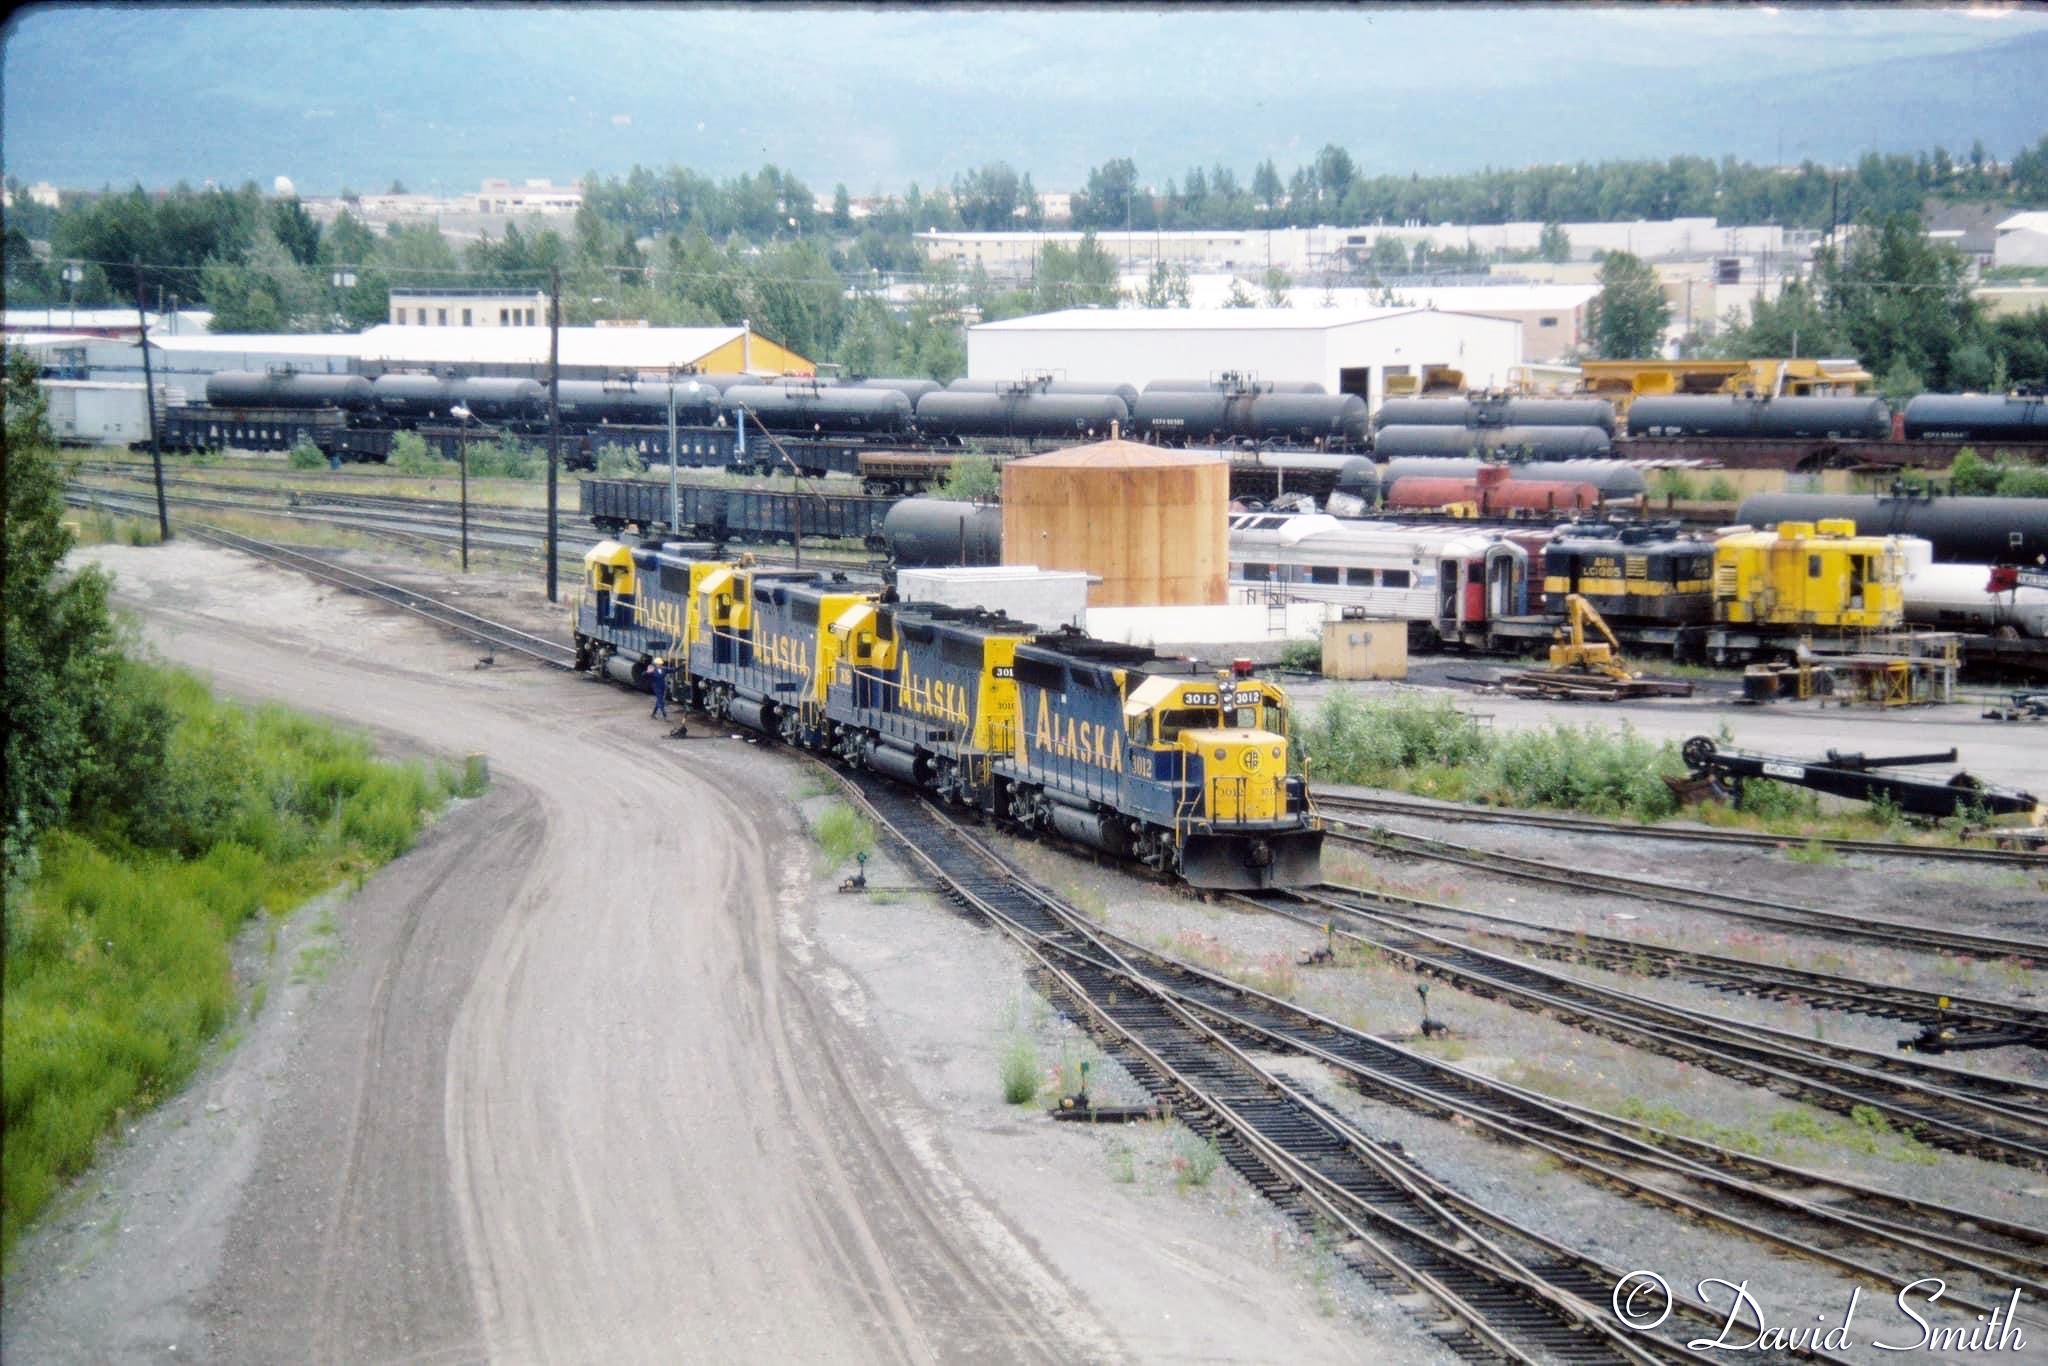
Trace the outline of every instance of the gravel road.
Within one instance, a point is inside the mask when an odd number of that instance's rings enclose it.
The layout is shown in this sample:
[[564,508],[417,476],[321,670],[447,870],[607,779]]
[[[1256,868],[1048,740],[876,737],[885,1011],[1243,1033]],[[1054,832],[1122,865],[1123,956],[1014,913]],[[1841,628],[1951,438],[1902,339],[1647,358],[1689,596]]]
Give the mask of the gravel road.
[[[487,754],[496,785],[442,819],[413,851],[332,908],[338,947],[324,981],[288,971],[308,927],[302,911],[264,967],[275,989],[242,1041],[163,1109],[142,1119],[18,1249],[0,1324],[7,1361],[201,1360],[930,1361],[1253,1359],[1276,1349],[1302,1361],[1390,1359],[1317,1303],[1296,1265],[1270,1253],[1255,1266],[1191,1211],[1173,1211],[1158,1245],[1124,1222],[1132,1197],[1096,1198],[1102,1170],[1048,1120],[1001,1106],[992,1083],[936,1100],[891,1048],[943,1057],[961,1020],[1022,986],[1016,963],[988,937],[970,969],[910,982],[925,1009],[886,1028],[863,1027],[865,984],[819,952],[815,856],[794,801],[797,766],[723,735],[674,741],[619,689],[510,661],[479,670],[476,650],[399,615],[227,553],[185,543],[145,550],[96,547],[159,650],[240,697],[271,698],[372,729],[391,753]],[[890,923],[841,919],[832,946],[883,963]],[[1020,1138],[1068,1172],[1060,1190],[1036,1190],[1017,1165]],[[1397,1314],[1389,1329],[1412,1360],[1419,1343]]]

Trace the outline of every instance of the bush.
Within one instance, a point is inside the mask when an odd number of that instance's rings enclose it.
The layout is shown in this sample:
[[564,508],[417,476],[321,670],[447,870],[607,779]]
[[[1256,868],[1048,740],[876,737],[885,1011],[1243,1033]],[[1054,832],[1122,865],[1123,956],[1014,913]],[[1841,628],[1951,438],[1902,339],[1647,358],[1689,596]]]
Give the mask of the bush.
[[1734,482],[1724,475],[1716,475],[1707,485],[1705,496],[1708,500],[1723,502],[1735,501],[1739,499],[1739,492]]
[[311,894],[410,848],[423,819],[468,774],[378,762],[365,740],[274,706],[251,709],[222,703],[193,675],[123,659],[95,704],[102,712],[102,750],[74,790],[68,825],[44,837],[34,867],[4,905],[4,1030],[0,1030],[0,1104],[4,1104],[6,1163],[0,1179],[0,1243],[10,1245],[64,1179],[85,1168],[103,1131],[167,1095],[184,1081],[235,1006],[228,945],[241,925],[260,910],[283,913]]
[[430,452],[424,439],[416,432],[399,432],[394,436],[387,462],[388,468],[395,472],[408,475],[430,475],[442,472],[446,463]]
[[992,457],[982,455],[961,455],[955,462],[946,479],[934,488],[933,495],[940,498],[967,501],[991,501],[999,498],[1001,491],[1001,473]]
[[863,853],[872,852],[875,839],[873,826],[844,803],[834,802],[821,812],[815,824],[814,835],[821,848],[835,866]]
[[1485,755],[1489,738],[1447,698],[1365,701],[1352,692],[1340,692],[1330,697],[1305,724],[1296,724],[1293,752],[1297,760],[1312,763],[1314,777],[1325,782],[1371,783],[1401,770],[1431,765],[1458,765]]
[[301,470],[311,470],[325,468],[328,463],[327,457],[309,440],[301,438],[291,449],[288,454],[289,468]]
[[1697,497],[1696,487],[1690,477],[1682,471],[1668,468],[1656,471],[1651,482],[1651,492],[1658,497],[1667,497],[1689,502]]
[[530,481],[544,472],[545,465],[540,453],[532,446],[508,434],[503,434],[496,442],[483,446],[472,445],[468,452],[469,472],[472,477],[491,477]]
[[616,446],[607,446],[601,452],[596,463],[596,474],[607,477],[619,477],[643,471],[646,467],[635,452]]
[[1028,1036],[1018,1035],[1009,1038],[1000,1055],[1000,1074],[1003,1098],[1010,1105],[1020,1105],[1030,1102],[1038,1093],[1040,1081],[1038,1057],[1035,1044]]
[[1323,651],[1319,640],[1294,640],[1286,643],[1282,649],[1278,661],[1278,666],[1282,669],[1313,673],[1321,673]]

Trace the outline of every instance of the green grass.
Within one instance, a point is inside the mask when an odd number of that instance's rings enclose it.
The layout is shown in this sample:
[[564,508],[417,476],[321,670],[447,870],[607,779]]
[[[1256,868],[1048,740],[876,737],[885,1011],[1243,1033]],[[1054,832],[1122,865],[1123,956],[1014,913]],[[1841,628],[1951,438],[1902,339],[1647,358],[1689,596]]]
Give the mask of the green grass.
[[1786,852],[1788,858],[1799,863],[1821,866],[1830,866],[1840,862],[1834,848],[1813,837],[1802,844],[1791,847]]
[[1182,1188],[1206,1185],[1222,1161],[1220,1150],[1213,1139],[1205,1140],[1190,1130],[1183,1129],[1175,1134],[1174,1149],[1170,1162],[1176,1185]]
[[[380,762],[363,739],[272,705],[253,709],[216,701],[204,683],[183,672],[131,663],[126,684],[168,711],[166,734],[158,763],[123,776],[116,792],[82,796],[69,827],[47,835],[9,892],[4,911],[4,1030],[0,1030],[0,1105],[4,1105],[6,1156],[0,1179],[0,1243],[10,1254],[22,1231],[66,1180],[87,1168],[102,1137],[178,1089],[236,1009],[229,946],[240,927],[259,912],[278,914],[409,849],[426,817],[449,795],[451,769]],[[327,951],[301,957],[296,967],[309,976],[326,970]]]
[[[1816,794],[1789,784],[1757,779],[1740,785],[1732,805],[1705,803],[1685,811],[1663,779],[1687,774],[1677,742],[1648,740],[1623,723],[1613,730],[1589,723],[1496,732],[1483,727],[1446,697],[1365,698],[1349,691],[1332,694],[1316,711],[1297,721],[1291,761],[1316,783],[1374,786],[1451,801],[1556,809],[1653,822],[1683,815],[1706,824],[1793,836],[1803,845],[1813,836],[1897,839],[1905,830],[1895,805],[1823,813]],[[1827,862],[1825,846],[1819,850],[1793,851],[1804,862]]]
[[999,1056],[999,1070],[1002,1094],[1006,1104],[1023,1105],[1033,1100],[1038,1093],[1041,1079],[1036,1045],[1028,1035],[1016,1034],[1006,1042]]
[[813,836],[833,867],[863,854],[872,852],[876,840],[873,825],[844,803],[834,802],[820,813],[814,824]]

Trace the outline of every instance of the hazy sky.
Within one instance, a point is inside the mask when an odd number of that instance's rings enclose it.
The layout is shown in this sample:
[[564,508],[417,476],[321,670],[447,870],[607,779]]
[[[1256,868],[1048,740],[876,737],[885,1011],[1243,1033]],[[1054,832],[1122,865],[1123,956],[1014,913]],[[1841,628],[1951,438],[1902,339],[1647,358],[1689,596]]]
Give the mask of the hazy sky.
[[2015,79],[2023,51],[2048,52],[2048,10],[1993,7],[1642,5],[1511,7],[889,9],[691,8],[48,6],[15,11],[5,36],[2,160],[10,174],[76,185],[292,175],[304,190],[379,187],[393,176],[465,190],[483,175],[570,177],[673,162],[724,175],[774,160],[824,188],[843,178],[857,191],[937,180],[996,156],[1033,173],[1041,188],[1071,187],[1106,158],[1134,153],[1148,181],[1220,158],[1241,172],[1269,154],[1286,170],[1332,140],[1348,147],[1367,170],[1443,170],[1682,151],[1834,159],[1984,133],[1996,156],[2048,127],[2048,81]]

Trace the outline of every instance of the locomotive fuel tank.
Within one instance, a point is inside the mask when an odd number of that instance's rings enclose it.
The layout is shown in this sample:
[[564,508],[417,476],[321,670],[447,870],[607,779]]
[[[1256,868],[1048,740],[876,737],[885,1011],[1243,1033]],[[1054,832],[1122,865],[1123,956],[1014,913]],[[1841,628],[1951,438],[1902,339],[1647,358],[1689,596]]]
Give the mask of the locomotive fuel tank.
[[370,381],[359,376],[294,374],[273,376],[262,372],[224,371],[207,377],[205,396],[209,406],[228,408],[314,409],[331,407],[350,412],[362,412],[372,408],[376,396]]
[[1761,494],[1744,499],[1737,511],[1737,521],[1760,527],[1789,522],[1813,522],[1825,519],[1853,520],[1860,535],[1914,535],[1932,542],[1936,561],[2040,566],[2048,563],[2048,499],[1975,497],[1883,497],[1863,495]]
[[729,410],[746,409],[766,427],[780,431],[813,431],[844,434],[860,433],[899,434],[911,429],[913,406],[907,395],[893,389],[865,389],[846,386],[820,388],[806,385],[735,385],[725,390],[720,405]]
[[1088,435],[1107,435],[1110,423],[1129,421],[1129,408],[1115,393],[1085,394],[1032,391],[1021,393],[963,391],[951,388],[925,395],[917,404],[917,427],[928,435],[959,437],[1016,437],[1073,438]]
[[436,420],[445,418],[452,402],[448,381],[431,375],[396,373],[379,376],[373,383],[376,406],[388,416],[400,420]]
[[899,567],[917,567],[963,565],[994,565],[1001,562],[1002,515],[1000,506],[930,498],[908,498],[893,504],[882,521],[882,533],[891,557]]
[[546,387],[531,379],[477,377],[452,380],[448,387],[450,406],[461,405],[477,418],[493,421],[537,421],[546,419],[548,408],[548,392]]
[[1395,425],[1382,427],[1373,437],[1374,453],[1382,459],[1415,456],[1461,456],[1493,452],[1524,453],[1532,458],[1546,460],[1602,457],[1611,453],[1612,445],[1607,433],[1596,427],[1570,426],[1540,426],[1472,428],[1443,425]]
[[1628,411],[1629,434],[1648,437],[1697,437],[1747,439],[1887,439],[1891,430],[1889,408],[1881,398],[1783,396],[1760,398],[1741,396],[1680,396],[1637,397]]
[[2037,396],[1923,394],[1910,400],[1904,411],[1904,436],[1910,440],[2001,441],[2020,443],[2048,443],[2048,398]]

